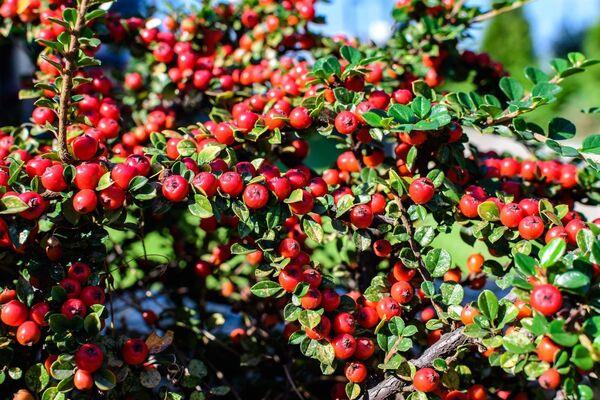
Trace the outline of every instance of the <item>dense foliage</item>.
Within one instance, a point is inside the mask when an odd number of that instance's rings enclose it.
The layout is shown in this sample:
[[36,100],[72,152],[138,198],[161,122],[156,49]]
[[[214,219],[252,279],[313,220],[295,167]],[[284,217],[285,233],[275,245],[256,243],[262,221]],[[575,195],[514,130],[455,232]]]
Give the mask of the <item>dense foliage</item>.
[[[557,116],[542,127],[527,121],[526,114],[553,102],[563,80],[597,63],[576,52],[552,61],[549,69],[526,68],[526,87],[485,54],[462,51],[458,45],[471,26],[522,5],[522,1],[495,1],[487,12],[452,0],[399,0],[393,10],[396,30],[387,44],[379,48],[343,37],[324,37],[310,31],[319,21],[313,0],[245,0],[232,5],[204,1],[191,12],[174,12],[164,18],[121,18],[102,0],[4,0],[0,7],[5,37],[30,43],[38,69],[21,98],[36,100],[30,121],[0,130],[0,269],[0,391],[17,399],[201,399],[221,396],[238,399],[333,398],[488,399],[597,398],[600,367],[600,224],[575,211],[577,204],[596,206],[600,198],[600,135],[588,135],[577,148],[563,142],[576,136],[575,125]],[[510,137],[531,152],[527,159],[477,149],[466,134]],[[99,65],[101,50],[128,54],[124,69]],[[472,89],[466,93],[444,90],[444,82],[461,82]],[[309,152],[317,152],[325,170],[306,162]],[[456,248],[483,249],[453,259]]]

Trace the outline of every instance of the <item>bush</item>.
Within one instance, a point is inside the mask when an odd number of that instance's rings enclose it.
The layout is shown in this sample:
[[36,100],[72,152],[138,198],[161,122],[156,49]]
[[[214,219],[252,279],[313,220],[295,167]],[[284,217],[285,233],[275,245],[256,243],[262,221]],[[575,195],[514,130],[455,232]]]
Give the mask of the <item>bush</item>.
[[[245,0],[234,5],[203,2],[194,13],[174,12],[162,19],[120,16],[109,11],[109,2],[88,0],[21,3],[5,0],[0,8],[6,36],[30,42],[37,68],[31,87],[22,89],[20,97],[36,99],[30,121],[1,130],[0,305],[0,384],[3,394],[19,399],[201,399],[366,398],[520,399],[549,397],[591,399],[597,397],[600,339],[599,295],[600,225],[575,211],[576,204],[598,204],[600,135],[588,136],[578,148],[563,144],[577,133],[574,124],[557,116],[544,127],[526,121],[525,114],[554,102],[562,81],[597,63],[576,52],[551,62],[552,71],[526,68],[527,88],[486,55],[457,50],[471,26],[518,6],[522,2],[496,1],[488,12],[452,1],[398,1],[392,12],[397,25],[392,39],[381,49],[343,37],[326,38],[310,31],[319,20],[312,0]],[[481,153],[468,139],[476,132],[511,137],[532,153],[527,160],[496,152]],[[99,49],[130,54],[124,70],[99,63]],[[473,92],[448,92],[444,82],[468,82]],[[318,150],[325,171],[305,162],[309,151]]]

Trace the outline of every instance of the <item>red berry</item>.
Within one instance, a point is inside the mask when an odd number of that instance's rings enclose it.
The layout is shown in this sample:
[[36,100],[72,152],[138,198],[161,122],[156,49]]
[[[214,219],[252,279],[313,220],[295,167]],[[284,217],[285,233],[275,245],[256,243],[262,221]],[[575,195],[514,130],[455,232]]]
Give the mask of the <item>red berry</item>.
[[162,193],[164,197],[168,200],[172,202],[180,202],[184,200],[187,196],[189,192],[189,186],[187,180],[183,176],[179,175],[171,175],[164,180],[162,184]]
[[242,178],[240,174],[236,172],[226,172],[219,177],[219,186],[222,191],[226,194],[236,197],[243,191],[244,185]]
[[17,340],[20,344],[24,346],[28,346],[32,345],[36,343],[40,340],[41,332],[39,326],[35,322],[31,321],[26,321],[19,326],[17,330],[16,335]]
[[41,182],[44,188],[50,191],[57,192],[63,191],[67,188],[67,184],[64,178],[63,173],[63,167],[60,165],[54,165],[47,168],[44,172],[41,177]]
[[409,282],[403,281],[397,281],[392,287],[390,291],[391,297],[399,303],[402,304],[407,304],[412,299],[414,294],[414,290],[412,286]]
[[529,240],[534,240],[538,238],[543,235],[544,229],[544,224],[540,217],[536,216],[527,216],[521,220],[518,226],[520,236],[524,239]]
[[112,169],[111,173],[111,177],[114,182],[116,186],[123,190],[127,190],[128,186],[130,182],[137,174],[137,172],[135,168],[129,165],[122,163],[124,164],[118,164]]
[[102,205],[105,210],[115,210],[123,206],[125,199],[125,191],[119,187],[115,183],[100,192],[100,200]]
[[357,346],[356,341],[352,335],[344,333],[337,336],[333,339],[331,343],[334,349],[336,359],[345,360],[353,356],[355,352]]
[[87,309],[85,303],[79,299],[74,298],[70,298],[64,302],[61,308],[61,313],[69,319],[72,319],[74,316],[85,317]]
[[564,228],[567,235],[567,240],[569,244],[576,244],[577,233],[581,230],[587,228],[586,223],[579,219],[574,219],[568,222]]
[[412,200],[417,204],[424,204],[430,201],[433,197],[435,193],[435,188],[432,181],[428,178],[425,177],[416,179],[410,184],[409,189],[409,195]]
[[375,350],[375,344],[371,338],[361,337],[356,339],[356,350],[354,353],[354,357],[359,360],[366,360],[370,358],[374,354]]
[[217,192],[218,186],[219,188],[219,183],[216,177],[212,173],[208,172],[199,172],[194,178],[192,182],[193,186],[197,189],[202,191],[206,196],[210,198],[214,196]]
[[94,190],[88,189],[83,189],[76,193],[73,197],[72,201],[73,207],[75,211],[81,214],[88,214],[92,212],[96,209],[97,203],[97,198],[96,194]]
[[17,197],[30,207],[26,210],[19,213],[20,216],[28,220],[35,220],[39,218],[43,213],[46,209],[48,203],[41,195],[36,192],[31,191],[22,193]]
[[129,339],[124,344],[121,352],[123,359],[127,364],[132,365],[137,365],[141,364],[146,361],[149,353],[148,347],[144,341],[140,339]]
[[423,392],[431,392],[436,390],[439,384],[440,380],[439,374],[435,370],[431,368],[422,368],[416,372],[413,378],[413,385],[416,390]]
[[377,312],[380,319],[384,319],[388,320],[395,316],[401,315],[401,309],[397,301],[390,297],[383,297],[377,304]]
[[354,207],[350,212],[350,222],[356,227],[360,229],[370,227],[373,221],[373,214],[370,207],[366,204],[362,204]]
[[305,129],[309,127],[312,123],[312,119],[309,114],[308,110],[305,108],[300,106],[293,109],[289,116],[289,122],[292,127],[296,129]]
[[334,123],[337,131],[342,134],[351,134],[357,129],[358,125],[358,121],[356,117],[353,112],[347,111],[341,111],[336,117]]
[[95,344],[88,343],[83,345],[75,352],[74,359],[75,363],[78,369],[82,370],[89,373],[92,373],[98,370],[102,365],[104,359],[104,355],[101,349]]
[[359,383],[363,382],[366,378],[368,373],[367,369],[363,363],[357,362],[352,362],[347,364],[344,370],[346,378],[351,382],[355,383]]
[[91,373],[78,369],[75,373],[73,381],[75,388],[81,391],[86,391],[91,389],[94,385],[94,380]]
[[102,170],[99,164],[95,163],[82,163],[76,167],[76,171],[74,181],[75,186],[79,189],[89,189],[94,190],[97,186],[100,179],[102,175]]
[[319,307],[321,303],[322,297],[321,293],[317,289],[311,288],[301,299],[301,306],[305,309],[310,310],[315,309]]
[[98,140],[88,135],[84,134],[75,138],[71,144],[72,148],[73,154],[78,160],[87,160],[91,159],[95,156],[98,151],[99,145]]
[[269,198],[269,194],[267,189],[263,185],[259,184],[249,184],[245,189],[243,195],[243,199],[246,205],[251,209],[260,209],[266,206],[268,202]]
[[355,320],[352,314],[347,312],[343,312],[338,314],[334,317],[333,324],[333,328],[335,332],[339,334],[344,333],[352,334],[355,329]]
[[341,298],[334,290],[330,289],[325,289],[322,293],[322,304],[321,304],[325,311],[330,312],[336,310],[339,306],[341,302]]
[[357,320],[359,325],[364,328],[367,329],[371,328],[378,324],[379,320],[378,313],[375,309],[371,307],[366,306],[360,308],[357,313]]
[[288,204],[290,208],[293,213],[299,215],[303,215],[313,210],[314,202],[314,196],[306,190],[302,190],[302,200]]
[[80,295],[80,299],[89,307],[96,304],[104,304],[105,300],[105,296],[104,291],[101,287],[97,286],[88,286],[83,288]]
[[45,107],[36,107],[32,113],[32,119],[35,124],[40,125],[44,125],[47,123],[52,124],[54,121],[56,116],[53,110],[49,108]]
[[391,245],[389,241],[385,239],[380,239],[376,241],[375,241],[373,245],[373,250],[375,254],[379,257],[386,257],[390,254],[392,249]]
[[47,326],[48,324],[45,319],[46,315],[50,312],[50,307],[47,302],[43,301],[35,304],[31,308],[29,314],[29,318],[34,322],[40,326]]
[[561,378],[559,373],[556,368],[551,368],[546,371],[538,378],[538,382],[540,386],[544,389],[554,390],[558,388],[561,382]]
[[302,272],[303,280],[309,284],[311,288],[317,288],[321,285],[322,279],[322,274],[318,271],[316,269],[310,268],[308,269],[307,269]]
[[530,302],[532,307],[543,315],[548,316],[554,314],[561,309],[563,302],[563,298],[561,292],[554,286],[550,284],[542,284],[534,287],[531,293]]
[[0,319],[5,325],[13,327],[17,327],[26,321],[28,316],[28,310],[26,305],[17,300],[12,300],[7,303],[3,305],[1,310]]
[[465,217],[470,218],[478,218],[478,207],[481,201],[470,195],[466,194],[462,196],[462,197],[459,203],[459,208],[461,212]]
[[408,90],[403,89],[399,89],[393,93],[393,97],[395,102],[401,104],[407,104],[411,101],[413,97],[412,93]]
[[525,216],[525,214],[518,204],[514,203],[507,203],[500,211],[500,220],[503,225],[510,228],[514,228],[518,226],[521,221]]

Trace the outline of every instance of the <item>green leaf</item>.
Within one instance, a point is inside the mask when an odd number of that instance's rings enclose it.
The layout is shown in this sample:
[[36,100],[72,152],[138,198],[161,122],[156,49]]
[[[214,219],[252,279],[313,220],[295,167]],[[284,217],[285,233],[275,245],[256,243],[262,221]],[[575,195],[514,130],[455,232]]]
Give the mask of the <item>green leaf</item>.
[[251,288],[251,292],[258,297],[265,298],[273,296],[279,294],[283,290],[280,285],[276,282],[268,280],[264,280],[266,281],[261,281],[257,283]]
[[205,196],[201,194],[194,194],[194,200],[195,202],[189,205],[188,208],[191,214],[200,218],[208,218],[213,216],[213,212],[212,205],[209,199]]
[[529,256],[521,253],[517,253],[514,258],[515,262],[515,267],[522,273],[527,276],[535,275],[535,268],[537,264],[536,260]]
[[555,320],[550,323],[548,330],[548,334],[553,341],[559,345],[567,347],[571,347],[578,343],[579,339],[577,334],[564,331],[565,320]]
[[539,255],[540,261],[540,265],[545,268],[553,265],[561,259],[566,251],[566,244],[565,240],[559,238],[555,238],[541,249]]
[[184,139],[184,140],[179,141],[176,146],[178,153],[183,157],[188,157],[196,153],[197,149],[196,145],[192,140],[188,139]]
[[361,386],[358,384],[352,382],[348,382],[345,387],[346,396],[351,400],[353,400],[359,397],[361,393]]
[[541,70],[537,68],[532,67],[529,67],[525,68],[525,74],[528,79],[534,84],[537,84],[543,82],[547,82],[551,79],[550,78],[546,73]]
[[511,302],[505,299],[501,299],[499,303],[498,318],[497,328],[501,329],[507,324],[511,322],[517,318],[519,311],[517,307]]
[[457,305],[461,303],[463,299],[464,295],[464,289],[460,284],[456,283],[441,283],[440,289],[442,296],[442,301],[447,305]]
[[396,336],[402,336],[402,333],[405,327],[405,323],[404,322],[400,317],[396,316],[391,318],[388,322],[388,328],[393,335]]
[[487,317],[490,321],[494,321],[498,313],[499,307],[499,303],[497,298],[495,294],[489,290],[485,290],[480,293],[477,301],[479,309],[483,315]]
[[50,380],[50,377],[46,369],[43,364],[39,363],[29,368],[25,374],[24,378],[26,383],[27,387],[33,391],[38,393],[42,391],[48,384]]
[[518,354],[523,354],[528,353],[535,349],[535,345],[529,338],[527,335],[521,332],[513,332],[503,338],[503,344],[504,348],[510,352]]
[[398,104],[394,104],[390,106],[388,111],[388,115],[392,117],[399,123],[403,124],[412,123],[416,121],[416,116],[410,106]]
[[595,135],[587,136],[583,141],[582,146],[580,150],[583,153],[588,153],[600,155],[600,135],[596,134]]
[[351,65],[355,65],[360,63],[360,62],[363,57],[360,51],[355,48],[345,45],[340,49],[340,53],[343,58],[348,61]]
[[419,96],[415,98],[411,104],[411,108],[416,115],[420,118],[425,118],[428,114],[431,109],[431,102],[427,99],[424,97]]
[[42,396],[42,400],[65,400],[65,394],[59,391],[59,389],[55,387],[49,387],[49,388],[45,390]]
[[585,274],[579,271],[575,270],[571,270],[563,273],[559,275],[555,278],[554,283],[557,286],[569,289],[579,289],[587,287],[590,283],[590,278]]
[[58,380],[62,380],[67,378],[71,376],[75,373],[75,367],[71,362],[58,359],[51,365],[50,372],[52,377]]
[[13,195],[4,195],[0,200],[0,204],[2,207],[2,211],[0,211],[0,214],[14,214],[19,213],[28,209],[30,207],[26,203],[17,196]]
[[98,371],[93,375],[95,385],[102,391],[108,391],[113,389],[116,385],[116,378],[114,374],[110,370],[106,369],[102,369]]
[[385,115],[382,116],[380,112],[376,112],[380,110],[374,110],[364,113],[362,116],[365,121],[369,126],[374,127],[383,127],[382,122]]
[[575,125],[571,122],[563,118],[557,117],[552,120],[549,125],[549,138],[556,140],[564,140],[573,138],[576,134],[576,129]]
[[450,268],[452,264],[452,258],[450,254],[447,250],[438,248],[430,250],[425,257],[425,265],[427,269],[433,277],[440,277],[444,275]]
[[312,240],[318,243],[322,243],[324,234],[322,226],[309,217],[305,217],[302,222],[303,228],[304,233]]
[[594,362],[590,353],[582,344],[577,344],[573,349],[572,355],[570,359],[572,363],[582,370],[587,371],[593,368]]
[[503,77],[500,81],[500,88],[503,92],[509,99],[514,101],[519,100],[523,97],[524,93],[524,88],[516,79],[508,77]]
[[478,209],[478,213],[481,218],[486,221],[495,221],[499,220],[499,209],[497,205],[492,201],[486,201],[479,204]]

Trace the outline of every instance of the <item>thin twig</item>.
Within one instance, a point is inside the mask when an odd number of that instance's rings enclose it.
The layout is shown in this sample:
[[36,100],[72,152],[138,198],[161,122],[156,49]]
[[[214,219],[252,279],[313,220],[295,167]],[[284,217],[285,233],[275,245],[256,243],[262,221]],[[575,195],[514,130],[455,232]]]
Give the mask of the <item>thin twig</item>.
[[291,385],[294,392],[295,392],[299,399],[304,400],[304,398],[297,387],[292,377],[288,367],[286,364],[283,364],[284,371],[287,379],[290,384]]
[[497,16],[516,9],[521,7],[534,0],[523,0],[521,1],[517,1],[508,6],[501,8],[492,10],[486,13],[478,15],[478,16],[472,19],[472,23],[477,23],[493,18]]
[[85,24],[85,16],[88,6],[88,0],[81,0],[78,5],[75,25],[70,32],[69,49],[64,55],[65,65],[62,80],[58,113],[58,127],[57,136],[59,144],[58,155],[63,162],[70,162],[72,158],[68,150],[67,133],[69,110],[71,103],[71,98],[73,87],[73,79],[77,70],[77,62],[79,55],[80,44],[79,41],[79,35]]
[[[409,246],[419,265],[418,272],[424,280],[431,280],[429,273],[423,261],[421,253],[419,248],[413,237],[412,225],[407,216],[407,212],[400,197],[394,196],[399,209],[401,222],[407,233]],[[443,315],[443,311],[439,305],[431,298],[429,298],[435,310],[437,315],[442,321],[446,322],[446,318]]]

